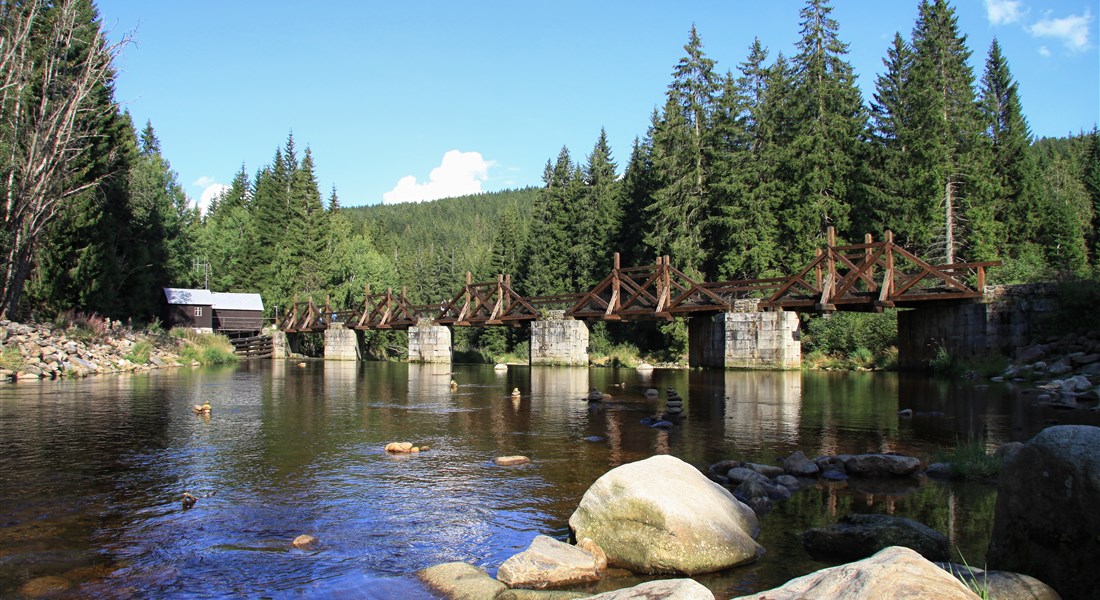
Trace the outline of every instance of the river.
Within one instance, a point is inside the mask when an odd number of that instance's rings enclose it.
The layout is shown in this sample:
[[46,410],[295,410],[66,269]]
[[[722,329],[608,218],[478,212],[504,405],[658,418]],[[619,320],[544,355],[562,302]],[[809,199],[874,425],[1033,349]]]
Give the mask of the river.
[[[1006,386],[872,373],[700,371],[512,367],[504,373],[482,365],[255,361],[224,368],[185,368],[78,380],[0,386],[0,596],[13,596],[35,577],[69,589],[59,597],[247,597],[432,598],[413,572],[440,562],[467,561],[491,572],[540,533],[567,540],[567,520],[591,482],[615,466],[667,452],[701,469],[728,457],[770,463],[799,449],[807,455],[895,451],[929,460],[939,448],[982,434],[991,448],[1009,440],[1026,440],[1051,420],[1094,419],[1095,412],[1049,414]],[[914,518],[944,533],[968,562],[981,564],[992,523],[995,487],[985,484],[848,482],[806,488],[761,518],[763,555],[755,564],[697,578],[721,599],[766,589],[827,565],[812,560],[797,541],[796,532],[835,521],[850,512],[881,512]],[[683,395],[686,420],[670,432],[650,429],[639,421],[662,410],[666,386]],[[382,448],[390,441],[409,441],[431,449],[416,455],[387,455]],[[527,466],[498,467],[494,457],[519,454],[533,459]],[[595,408],[581,399],[594,386],[614,396]],[[304,532],[320,540],[313,550],[294,550],[289,542]],[[641,580],[623,575],[602,581],[593,592],[632,584]],[[214,409],[209,417],[194,414],[191,406],[209,401]],[[180,503],[184,491],[199,498],[189,511]],[[918,416],[899,419],[898,408],[913,408]],[[642,394],[650,386],[663,390],[656,400]]]

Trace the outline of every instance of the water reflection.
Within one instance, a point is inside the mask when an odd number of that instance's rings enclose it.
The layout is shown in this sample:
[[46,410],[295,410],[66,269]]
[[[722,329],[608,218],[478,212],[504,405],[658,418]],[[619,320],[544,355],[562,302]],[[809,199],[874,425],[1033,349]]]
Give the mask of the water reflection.
[[[568,536],[567,519],[590,484],[612,467],[660,453],[673,454],[700,468],[728,457],[769,463],[798,449],[809,455],[894,450],[928,459],[936,449],[968,434],[983,433],[994,443],[1029,437],[1051,416],[1007,388],[903,378],[888,374],[782,373],[512,367],[500,372],[489,366],[378,363],[257,361],[226,369],[180,369],[149,374],[0,387],[0,595],[9,596],[34,577],[60,574],[73,584],[73,596],[241,596],[299,594],[380,598],[428,596],[410,573],[431,564],[459,559],[494,569],[539,533]],[[947,534],[969,559],[983,556],[995,496],[990,487],[912,482],[889,486],[873,483],[824,484],[799,493],[761,519],[766,555],[754,565],[699,578],[721,597],[765,589],[819,567],[798,545],[794,532],[832,522],[851,512],[885,512],[915,518]],[[668,386],[684,397],[685,417],[670,431],[653,430],[641,421],[662,412]],[[409,441],[432,449],[419,455],[389,456],[381,449],[390,441]],[[319,537],[317,551],[294,551],[288,543],[301,532]],[[529,466],[498,468],[492,458],[515,453],[533,458]],[[594,405],[582,400],[594,386],[612,397]],[[209,401],[214,408],[208,419],[194,414],[190,407]],[[185,511],[179,501],[184,491],[199,497],[196,507]],[[898,419],[901,407],[913,408],[918,417]],[[658,399],[644,396],[647,386],[662,390]],[[626,582],[603,582],[592,589]]]

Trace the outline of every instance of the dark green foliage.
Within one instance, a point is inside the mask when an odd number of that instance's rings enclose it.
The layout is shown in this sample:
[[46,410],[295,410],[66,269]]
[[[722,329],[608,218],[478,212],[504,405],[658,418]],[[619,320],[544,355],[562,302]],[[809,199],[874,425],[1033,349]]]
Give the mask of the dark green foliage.
[[865,349],[876,355],[881,355],[897,343],[897,312],[892,310],[881,313],[857,313],[841,312],[819,316],[806,316],[804,326],[805,334],[802,339],[803,349],[809,353],[819,352],[828,355],[843,355],[855,353],[858,349]]

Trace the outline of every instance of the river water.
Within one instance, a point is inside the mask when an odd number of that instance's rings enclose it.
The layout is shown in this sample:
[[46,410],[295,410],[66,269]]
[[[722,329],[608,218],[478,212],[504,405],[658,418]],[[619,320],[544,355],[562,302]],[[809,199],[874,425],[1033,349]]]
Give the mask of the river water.
[[[0,386],[0,597],[17,596],[28,581],[48,576],[64,597],[247,597],[432,598],[413,572],[448,560],[472,562],[491,572],[540,533],[567,540],[567,520],[591,482],[615,466],[667,452],[699,468],[730,458],[770,463],[799,449],[809,456],[880,451],[914,455],[924,459],[968,436],[983,435],[990,445],[1029,438],[1050,420],[1094,419],[1092,412],[1048,414],[1008,388],[976,382],[941,381],[879,373],[749,372],[658,370],[646,375],[632,370],[512,367],[504,373],[479,365],[254,361],[227,368],[189,368],[65,381]],[[991,528],[995,488],[981,484],[849,482],[806,488],[761,518],[763,557],[751,565],[696,578],[722,598],[760,591],[822,567],[801,548],[796,533],[855,512],[883,512],[916,519],[942,531],[970,564],[981,563]],[[661,412],[665,387],[675,387],[685,399],[683,425],[667,433],[643,426],[642,418]],[[388,456],[382,449],[390,441],[409,441],[432,449],[417,455]],[[595,409],[581,400],[593,386],[613,395],[612,401]],[[601,592],[641,580],[621,573],[590,589]],[[527,466],[497,467],[494,457],[520,454],[533,459]],[[320,540],[313,550],[294,550],[289,542],[304,532]],[[192,406],[209,400],[214,409],[208,418],[193,413]],[[180,503],[184,491],[200,498],[189,511]],[[661,399],[646,399],[643,388],[662,389]],[[927,413],[901,420],[899,407]]]

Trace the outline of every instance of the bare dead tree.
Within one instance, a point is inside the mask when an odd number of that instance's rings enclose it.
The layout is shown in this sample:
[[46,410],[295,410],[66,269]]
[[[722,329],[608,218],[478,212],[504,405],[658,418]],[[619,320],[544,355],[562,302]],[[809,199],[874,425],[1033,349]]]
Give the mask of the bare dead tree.
[[0,133],[0,191],[3,195],[0,213],[3,228],[0,232],[0,318],[9,318],[18,307],[26,280],[33,268],[36,252],[46,228],[74,197],[97,185],[102,177],[88,177],[89,152],[99,134],[93,124],[116,107],[97,101],[96,93],[111,82],[113,61],[129,38],[113,44],[107,42],[99,25],[81,18],[79,0],[26,0],[22,2],[0,1]]

